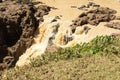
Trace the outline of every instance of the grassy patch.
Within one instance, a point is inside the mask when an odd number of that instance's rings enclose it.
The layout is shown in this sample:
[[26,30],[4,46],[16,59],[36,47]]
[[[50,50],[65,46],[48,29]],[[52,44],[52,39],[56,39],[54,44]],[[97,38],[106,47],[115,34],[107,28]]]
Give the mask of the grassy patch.
[[88,43],[80,44],[79,44],[75,46],[70,48],[70,47],[63,49],[60,50],[56,52],[43,54],[42,57],[42,58],[33,59],[31,62],[31,64],[33,67],[37,66],[35,67],[40,66],[46,64],[47,64],[52,61],[56,61],[55,62],[62,60],[74,59],[82,57],[82,55],[87,54],[99,54],[103,55],[112,54],[110,53],[118,55],[120,52],[120,39],[118,38],[114,38],[110,36],[99,36],[101,37],[96,37],[95,39]]
[[62,49],[56,52],[51,53],[47,53],[35,59],[31,60],[32,61],[30,65],[29,66],[25,66],[21,68],[18,67],[8,70],[5,71],[1,79],[2,80],[119,80],[120,78],[120,59],[119,55],[120,51],[120,40],[119,38],[115,38],[108,36],[104,36],[106,37],[101,36],[96,38],[90,42],[89,43],[79,44],[71,48],[68,48]]
[[10,69],[10,70],[5,72],[4,75],[4,77],[0,80],[119,80],[120,78],[120,58],[119,58],[115,55],[104,56],[98,55],[91,55],[91,56],[86,55],[81,58],[79,58],[72,60],[60,60],[59,62],[55,62],[53,61],[48,64],[44,65],[43,65],[40,67],[36,67],[26,66],[22,68],[18,68]]

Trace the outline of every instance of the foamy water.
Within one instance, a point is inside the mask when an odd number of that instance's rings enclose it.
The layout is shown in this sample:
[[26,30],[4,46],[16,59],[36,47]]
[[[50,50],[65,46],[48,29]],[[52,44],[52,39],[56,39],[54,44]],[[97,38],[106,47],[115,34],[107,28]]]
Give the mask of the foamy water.
[[40,55],[43,54],[45,51],[48,44],[49,39],[52,35],[53,37],[53,28],[54,30],[53,26],[58,23],[50,23],[50,21],[53,21],[51,20],[55,18],[51,17],[49,18],[48,18],[41,24],[40,25],[38,29],[39,29],[39,34],[35,37],[37,38],[34,38],[35,43],[29,48],[27,49],[25,53],[21,56],[20,57],[17,63],[16,62],[16,66],[21,66],[26,65],[30,63],[30,59],[34,58],[38,56],[42,56]]

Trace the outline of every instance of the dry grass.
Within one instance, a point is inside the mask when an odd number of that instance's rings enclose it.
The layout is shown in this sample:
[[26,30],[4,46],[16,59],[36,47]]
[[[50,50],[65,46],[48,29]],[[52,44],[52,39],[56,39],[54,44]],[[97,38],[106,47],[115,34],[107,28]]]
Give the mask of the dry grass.
[[86,55],[81,58],[80,58],[73,60],[62,60],[58,62],[54,62],[54,61],[49,63],[49,64],[41,66],[42,67],[27,67],[12,69],[4,73],[4,78],[3,76],[2,80],[119,80],[120,78],[120,58],[115,55],[104,56],[98,55],[91,56]]
[[[108,36],[104,37],[98,37],[89,43],[86,43],[82,45],[76,45],[75,47],[71,48],[64,49],[56,52],[50,53],[43,55],[43,59],[41,59],[39,58],[32,61],[31,65],[22,67],[22,68],[17,67],[15,68],[4,71],[1,80],[119,80],[120,78],[120,39],[116,39]],[[88,54],[89,53],[91,54]]]

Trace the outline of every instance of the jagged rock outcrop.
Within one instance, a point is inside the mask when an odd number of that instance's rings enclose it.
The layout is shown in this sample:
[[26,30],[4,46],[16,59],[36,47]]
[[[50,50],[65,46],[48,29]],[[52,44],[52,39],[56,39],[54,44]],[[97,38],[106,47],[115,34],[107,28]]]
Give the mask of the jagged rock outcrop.
[[1,54],[0,62],[3,62],[3,58],[5,58],[7,56],[12,56],[17,60],[22,53],[26,50],[26,48],[30,46],[32,41],[32,37],[37,27],[37,23],[38,23],[34,15],[35,11],[35,8],[33,6],[29,6],[24,4],[19,4],[15,2],[13,2],[7,1],[9,2],[4,2],[0,4],[0,14],[1,12],[0,17],[0,38],[1,36],[0,41],[0,56]]
[[81,14],[79,16],[75,21],[74,19],[72,26],[71,24],[72,30],[73,34],[74,33],[77,26],[82,26],[86,24],[89,24],[97,26],[100,22],[108,22],[112,20],[116,19],[115,13],[116,15],[117,11],[114,10],[107,7],[103,7],[97,6],[95,9],[87,11],[88,12],[84,12]]
[[[45,8],[45,6],[41,9],[40,7],[38,11],[37,8],[36,8],[32,5],[23,4],[17,3],[13,1],[6,1],[1,3],[0,4],[0,63],[6,62],[10,62],[8,61],[7,60],[10,60],[14,63],[11,64],[15,64],[19,57],[29,46],[30,48],[31,42],[32,44],[34,34],[37,28],[39,22],[38,21],[38,20],[35,15],[37,11],[38,12],[40,12],[39,10],[42,10],[40,11],[44,13],[40,13],[41,17],[39,20],[40,21],[42,20],[43,16],[44,15],[50,11],[50,9],[48,10],[46,10],[47,5]],[[13,57],[14,61],[10,59],[7,58],[7,59],[6,61],[6,56],[7,57],[9,56]]]

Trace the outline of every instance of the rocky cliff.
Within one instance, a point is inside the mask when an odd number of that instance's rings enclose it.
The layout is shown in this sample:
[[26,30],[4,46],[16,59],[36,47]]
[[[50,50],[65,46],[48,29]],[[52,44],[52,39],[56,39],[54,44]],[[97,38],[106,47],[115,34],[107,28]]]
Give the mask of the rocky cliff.
[[[5,63],[9,66],[11,66],[12,63],[14,66],[20,55],[21,56],[23,53],[28,47],[30,47],[33,41],[34,32],[35,33],[37,28],[40,21],[43,21],[42,17],[49,12],[50,8],[51,7],[48,7],[44,5],[45,6],[41,6],[37,8],[36,9],[33,5],[29,4],[25,4],[19,3],[12,1],[13,2],[9,1],[5,1],[5,2],[0,3],[0,63]],[[37,19],[38,18],[40,19]]]

